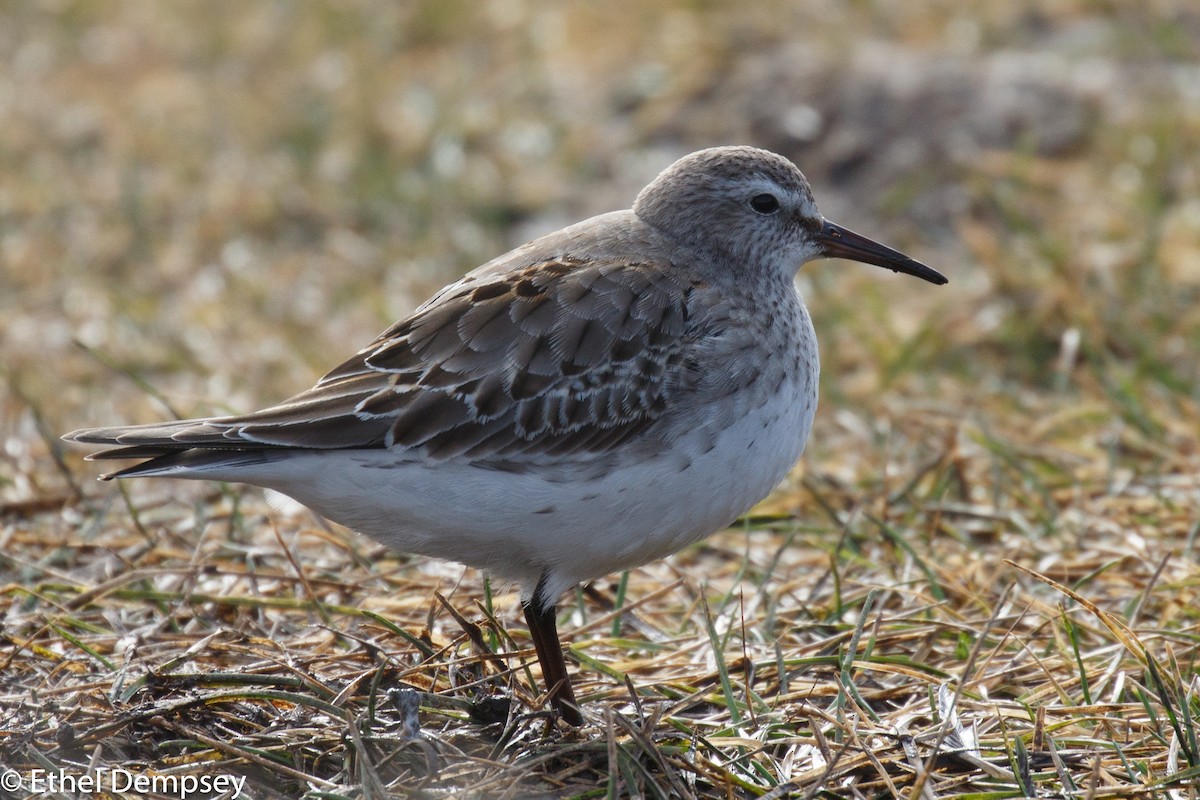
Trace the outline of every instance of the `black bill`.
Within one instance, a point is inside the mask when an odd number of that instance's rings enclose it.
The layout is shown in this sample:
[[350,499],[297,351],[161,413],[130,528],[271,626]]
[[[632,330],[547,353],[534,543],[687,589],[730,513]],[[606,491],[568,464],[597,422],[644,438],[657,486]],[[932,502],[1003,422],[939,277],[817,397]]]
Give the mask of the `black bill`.
[[878,266],[917,277],[938,285],[946,284],[949,280],[936,270],[901,253],[836,224],[826,221],[814,239],[823,246],[823,253],[826,257],[847,259]]

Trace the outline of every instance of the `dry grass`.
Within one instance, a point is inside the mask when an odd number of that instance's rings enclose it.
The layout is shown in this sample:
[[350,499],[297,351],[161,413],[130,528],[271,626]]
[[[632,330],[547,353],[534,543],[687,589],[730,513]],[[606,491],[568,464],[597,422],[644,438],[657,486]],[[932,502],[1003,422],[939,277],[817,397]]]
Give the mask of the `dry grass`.
[[[1042,8],[895,3],[830,7],[772,1],[748,9],[678,2],[648,8],[629,0],[598,13],[581,3],[527,10],[519,3],[193,4],[47,2],[0,11],[0,378],[0,610],[0,767],[76,774],[111,766],[144,775],[246,775],[248,797],[1193,797],[1200,795],[1200,167],[1200,18],[1183,2],[1125,15],[1067,1]],[[740,525],[666,561],[581,589],[560,620],[589,723],[577,732],[549,725],[514,593],[451,565],[406,559],[300,511],[273,510],[253,490],[144,481],[114,488],[57,443],[57,433],[85,425],[249,409],[295,391],[447,279],[537,231],[628,202],[631,192],[679,151],[736,140],[788,149],[776,122],[775,73],[829,81],[807,96],[838,135],[789,145],[834,219],[901,245],[952,277],[937,291],[840,264],[810,267],[801,278],[824,346],[823,404],[809,451],[790,482]],[[957,98],[949,109],[925,97],[909,130],[887,102],[936,60],[1060,82],[1044,119],[1026,82]],[[1015,129],[1000,137],[985,124],[967,155],[938,134],[1007,102]],[[880,50],[898,83],[876,97],[866,79]],[[855,107],[883,109],[880,119],[853,129]],[[1072,109],[1087,123],[1061,132]]]

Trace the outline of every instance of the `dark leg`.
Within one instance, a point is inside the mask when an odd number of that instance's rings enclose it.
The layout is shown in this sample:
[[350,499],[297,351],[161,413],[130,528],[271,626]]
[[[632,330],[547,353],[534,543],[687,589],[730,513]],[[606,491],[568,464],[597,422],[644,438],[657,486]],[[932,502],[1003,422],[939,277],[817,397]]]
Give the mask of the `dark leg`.
[[533,598],[522,604],[547,688],[551,691],[550,702],[565,722],[573,726],[580,726],[584,722],[574,695],[556,628],[556,603],[543,604],[539,592],[535,592]]

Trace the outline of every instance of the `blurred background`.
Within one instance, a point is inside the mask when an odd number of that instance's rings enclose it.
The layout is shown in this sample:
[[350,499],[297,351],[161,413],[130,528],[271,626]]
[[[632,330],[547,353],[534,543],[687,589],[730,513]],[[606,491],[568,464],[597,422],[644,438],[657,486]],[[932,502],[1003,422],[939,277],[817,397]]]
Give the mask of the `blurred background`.
[[[1076,784],[1040,763],[1015,797],[1124,787],[1141,797],[1165,774],[1194,781],[1196,732],[1182,757],[1170,698],[1194,697],[1200,524],[1200,5],[1191,0],[999,2],[934,0],[607,1],[338,0],[180,3],[32,0],[0,4],[0,673],[0,761],[24,769],[56,763],[202,769],[228,757],[239,770],[273,752],[302,773],[261,772],[255,796],[299,797],[308,773],[344,786],[362,781],[359,719],[394,679],[423,689],[420,725],[435,733],[452,782],[547,773],[543,797],[574,781],[589,798],[604,780],[618,797],[610,754],[646,746],[641,762],[696,776],[696,796],[728,797],[799,774],[871,796],[912,780],[912,746],[944,741],[942,691],[977,651],[987,655],[964,681],[962,713],[1001,766],[1054,738]],[[569,740],[566,763],[543,759],[539,734],[513,736],[502,754],[462,710],[483,690],[536,707],[535,685],[514,654],[527,645],[514,595],[450,564],[403,557],[302,514],[269,509],[255,490],[165,481],[97,484],[100,468],[57,440],[72,428],[254,410],[303,389],[445,283],[532,236],[631,203],[638,189],[677,157],[698,148],[737,143],[775,149],[806,171],[825,216],[935,266],[951,279],[944,288],[843,261],[808,264],[798,276],[822,345],[822,402],[806,455],[787,482],[746,521],[671,558],[564,598],[563,621],[582,698],[609,726],[582,778]],[[742,726],[729,683],[721,705],[715,668],[724,657],[759,706]],[[246,675],[241,690],[196,704],[196,674]],[[636,684],[658,722],[653,738],[614,727],[644,713],[627,702]],[[938,790],[995,795],[995,767]],[[868,749],[827,773],[828,741]],[[1091,607],[1035,581],[1031,568],[1087,595]],[[878,714],[841,704],[851,677]],[[637,614],[589,627],[625,601],[625,578]],[[261,701],[263,685],[295,689],[288,702]],[[747,758],[746,736],[783,737]]]
[[799,276],[823,347],[823,403],[806,468],[869,483],[882,464],[859,466],[847,436],[876,454],[893,416],[919,412],[978,423],[992,438],[1034,455],[1051,437],[1066,452],[1053,467],[1186,473],[1196,465],[1200,357],[1200,10],[1192,3],[813,1],[613,3],[436,0],[179,4],[45,0],[0,8],[0,502],[6,510],[54,508],[80,487],[92,494],[94,469],[61,451],[56,435],[77,427],[249,410],[299,391],[444,283],[532,236],[598,212],[627,207],[638,189],[681,153],[716,144],[745,143],[776,150],[802,166],[827,217],[908,252],[951,277],[944,289],[839,261],[809,265]]

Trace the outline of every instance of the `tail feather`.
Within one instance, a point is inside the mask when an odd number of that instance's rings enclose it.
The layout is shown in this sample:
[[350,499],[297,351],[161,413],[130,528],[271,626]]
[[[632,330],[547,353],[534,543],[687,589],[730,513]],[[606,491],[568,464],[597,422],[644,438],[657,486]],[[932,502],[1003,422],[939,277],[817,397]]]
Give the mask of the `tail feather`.
[[[171,446],[146,444],[142,445],[121,446],[105,449],[85,456],[85,460],[91,461],[98,460],[127,459],[143,459],[154,458],[195,448],[189,445],[177,445]],[[232,450],[247,449],[232,446],[225,448],[202,448],[209,451],[226,452]]]
[[[187,448],[216,449],[268,448],[291,449],[345,449],[383,447],[393,420],[386,418],[360,418],[353,414],[333,414],[323,417],[308,419],[299,418],[289,423],[263,423],[268,411],[241,417],[224,417],[130,426],[81,429],[64,435],[62,439],[74,442],[122,447],[147,447],[168,450]],[[97,457],[137,457],[137,453],[132,451],[126,456],[97,454]]]
[[219,418],[182,420],[174,422],[129,426],[92,428],[76,430],[61,436],[64,440],[82,443],[111,445],[152,446],[174,449],[184,447],[232,445],[238,439],[236,427]]
[[[148,457],[146,461],[100,476],[101,480],[108,480],[132,477],[150,477],[154,476],[183,478],[220,479],[215,473],[227,473],[231,471],[269,464],[287,456],[289,451],[261,449],[229,450],[191,449],[162,452],[152,456],[133,456]],[[115,451],[107,451],[96,456],[102,458],[116,458],[129,456],[107,455]]]
[[215,473],[265,464],[300,449],[257,444],[237,437],[237,428],[217,418],[131,426],[80,429],[61,436],[66,441],[110,446],[85,457],[89,460],[142,459],[139,463],[100,476],[102,480],[140,476],[156,476],[209,478]]

